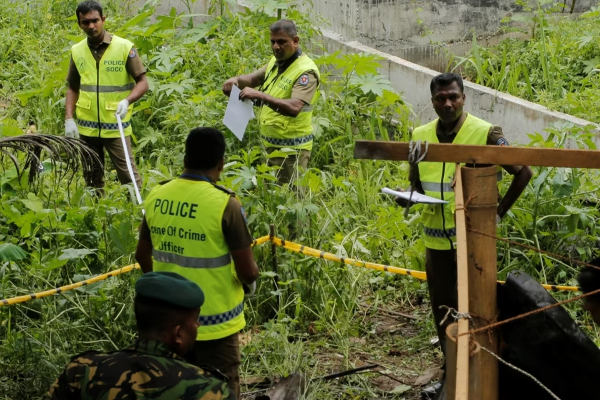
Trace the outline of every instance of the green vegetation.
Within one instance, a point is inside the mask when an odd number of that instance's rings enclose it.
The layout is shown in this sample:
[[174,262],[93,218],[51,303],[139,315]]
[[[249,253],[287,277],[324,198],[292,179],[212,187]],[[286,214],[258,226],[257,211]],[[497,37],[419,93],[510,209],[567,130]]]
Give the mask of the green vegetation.
[[[139,10],[130,1],[124,12],[114,6],[117,1],[106,1],[107,29],[135,42],[149,71],[150,91],[134,108],[135,156],[144,180],[143,195],[161,181],[177,175],[182,166],[183,139],[193,126],[220,126],[227,101],[219,90],[225,78],[254,70],[269,58],[268,24],[276,19],[276,8],[298,23],[305,49],[314,55],[323,72],[323,88],[314,117],[316,140],[311,167],[297,182],[306,195],[274,185],[273,171],[265,165],[257,135],[256,121],[252,122],[244,143],[227,134],[228,162],[221,182],[238,193],[247,211],[250,229],[255,238],[269,233],[269,224],[275,223],[278,234],[287,238],[289,225],[295,226],[296,242],[345,256],[415,269],[424,270],[418,206],[406,220],[390,198],[380,195],[381,187],[407,186],[407,164],[353,160],[353,142],[360,138],[408,140],[411,108],[377,72],[377,58],[364,54],[323,54],[316,23],[292,3],[255,1],[249,10],[234,14],[224,2],[214,2],[210,7],[219,13],[195,23],[190,16],[174,13],[153,18],[157,1],[152,0]],[[269,376],[300,371],[314,377],[370,362],[380,363],[394,379],[372,374],[357,375],[337,382],[314,382],[306,398],[358,398],[389,397],[418,398],[418,390],[409,390],[418,374],[439,363],[439,353],[428,344],[435,332],[428,308],[425,283],[413,279],[340,265],[280,251],[277,255],[279,286],[275,286],[269,245],[254,249],[261,271],[257,295],[247,303],[248,328],[244,334],[243,376]],[[109,166],[108,196],[97,200],[85,187],[80,176],[73,180],[58,177],[64,166],[47,163],[38,184],[29,186],[27,172],[20,176],[9,158],[3,157],[0,172],[0,298],[7,298],[61,286],[132,263],[141,209],[132,205],[132,188],[119,186]],[[133,337],[132,288],[139,271],[65,293],[0,309],[0,399],[39,399],[71,356],[86,349],[111,350],[127,345]],[[63,135],[65,79],[71,45],[82,38],[73,14],[77,1],[41,0],[15,2],[0,0],[0,75],[0,139],[23,134],[32,122],[40,133]],[[597,199],[597,178],[592,171],[562,170],[537,170],[537,178],[500,229],[501,235],[561,254],[587,259],[599,236]],[[514,247],[499,247],[501,278],[510,270],[523,269],[543,282],[573,283],[574,268],[550,257]],[[583,146],[590,138],[567,129],[554,131],[546,141],[532,132],[532,145],[552,147],[571,139]],[[396,317],[388,311],[406,311],[420,318],[416,321]],[[577,305],[569,309],[586,326],[591,326]],[[25,154],[18,153],[18,161],[25,166]]]
[[468,57],[460,59],[456,66],[464,66],[468,77],[471,81],[539,103],[552,109],[583,118],[596,123],[600,122],[600,112],[597,107],[591,106],[600,102],[600,9],[596,8],[577,17],[567,16],[540,1],[532,11],[530,6],[524,8],[533,12],[534,17],[524,17],[519,15],[518,21],[527,23],[527,40],[508,39],[491,48],[481,48],[474,37],[473,47]]

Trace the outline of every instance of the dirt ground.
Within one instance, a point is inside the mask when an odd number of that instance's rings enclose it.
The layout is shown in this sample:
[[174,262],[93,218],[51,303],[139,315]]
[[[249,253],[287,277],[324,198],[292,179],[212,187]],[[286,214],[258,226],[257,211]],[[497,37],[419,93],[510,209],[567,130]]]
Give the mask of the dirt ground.
[[[373,368],[343,377],[326,380],[327,388],[314,389],[322,395],[313,397],[307,394],[307,398],[323,398],[325,392],[341,399],[383,399],[388,398],[412,400],[420,399],[420,390],[439,379],[442,357],[441,352],[430,340],[435,337],[429,321],[430,316],[427,303],[407,310],[389,303],[376,308],[366,304],[360,304],[355,319],[369,333],[358,337],[348,336],[348,352],[346,357],[332,350],[326,338],[312,341],[311,353],[306,357],[312,357],[311,364],[318,366],[318,371],[302,371],[313,376],[323,376],[369,365],[378,365]],[[269,386],[268,379],[260,376],[242,377],[242,388],[243,398],[250,400],[261,394]],[[242,342],[251,340],[255,336],[247,335],[242,338]],[[310,382],[307,387],[309,394],[314,383]]]

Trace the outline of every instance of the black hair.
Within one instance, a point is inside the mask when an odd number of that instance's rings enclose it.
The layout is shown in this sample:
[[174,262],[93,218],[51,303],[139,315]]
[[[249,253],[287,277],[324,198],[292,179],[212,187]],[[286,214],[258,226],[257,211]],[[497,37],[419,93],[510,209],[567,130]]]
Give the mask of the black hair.
[[[577,279],[583,293],[588,293],[600,289],[600,270],[595,268],[589,267],[585,267],[579,274]],[[600,292],[587,298],[595,302],[600,303]],[[589,264],[593,265],[600,268],[600,257],[589,262]]]
[[282,19],[277,21],[270,25],[270,31],[274,33],[279,31],[283,31],[288,37],[293,38],[297,36],[297,31],[295,23],[290,20]]
[[463,81],[460,75],[453,73],[443,73],[438,75],[433,78],[430,84],[430,91],[433,96],[435,88],[448,86],[454,82],[458,82],[457,83],[462,93],[464,93],[464,86]]
[[136,295],[134,302],[134,310],[138,331],[149,333],[164,333],[169,331],[177,325],[183,325],[195,309],[184,308],[164,301],[140,295]]
[[80,14],[83,15],[87,14],[92,11],[98,11],[100,15],[100,17],[103,17],[103,9],[101,5],[101,4],[96,1],[92,0],[87,0],[80,3],[79,4],[76,9],[76,14],[78,22],[79,22],[80,18]]
[[217,166],[219,162],[223,159],[225,152],[225,140],[223,134],[217,129],[209,127],[199,127],[192,130],[189,134],[186,140],[184,164],[184,168],[200,170],[209,170]]

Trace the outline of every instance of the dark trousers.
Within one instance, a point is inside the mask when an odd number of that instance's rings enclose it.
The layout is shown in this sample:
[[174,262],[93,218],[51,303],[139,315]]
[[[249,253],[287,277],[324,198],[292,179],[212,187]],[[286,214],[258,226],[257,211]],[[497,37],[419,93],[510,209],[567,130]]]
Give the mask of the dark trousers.
[[[90,137],[82,135],[79,137],[88,144],[99,156],[101,163],[101,170],[94,172],[94,177],[91,181],[87,182],[88,185],[97,189],[102,195],[104,184],[104,149],[106,149],[114,166],[120,183],[125,184],[132,182],[127,166],[125,155],[121,138],[108,138]],[[142,182],[136,166],[132,151],[130,135],[126,139],[128,152],[132,167],[133,172],[138,188],[141,193],[141,186]]]
[[445,333],[447,326],[454,322],[451,317],[447,318],[444,324],[440,325],[448,310],[439,306],[444,305],[456,309],[458,308],[457,280],[457,267],[456,250],[435,250],[426,248],[426,269],[429,294],[436,328],[442,350],[445,356],[446,346],[446,335]]
[[206,366],[212,367],[217,369],[228,378],[228,384],[229,388],[235,395],[236,400],[240,398],[240,382],[239,369],[241,362],[241,357],[239,343],[239,333],[235,334],[219,339],[204,341],[196,341],[193,350],[186,358],[188,362],[199,367]]
[[[286,183],[290,183],[297,178],[298,168],[307,169],[307,167],[311,157],[311,151],[305,150],[301,150],[294,154],[290,154],[286,157],[276,157],[268,158],[267,165],[272,167],[277,166],[281,168],[277,172],[278,183],[282,185]],[[268,154],[282,149],[270,147],[266,149]]]

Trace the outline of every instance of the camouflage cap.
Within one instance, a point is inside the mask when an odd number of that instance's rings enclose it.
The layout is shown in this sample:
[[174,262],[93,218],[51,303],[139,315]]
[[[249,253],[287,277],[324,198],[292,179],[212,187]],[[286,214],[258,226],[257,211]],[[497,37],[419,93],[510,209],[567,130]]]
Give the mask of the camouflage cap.
[[203,305],[205,298],[203,291],[197,284],[176,273],[162,271],[160,272],[150,272],[143,275],[137,281],[135,285],[136,294],[149,298],[163,301],[184,308],[198,308]]

